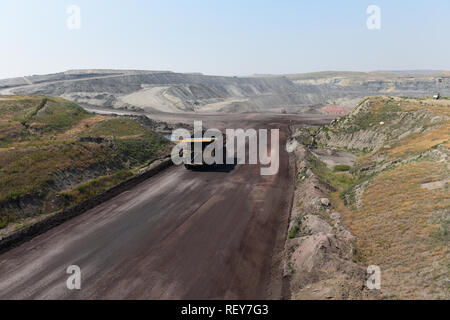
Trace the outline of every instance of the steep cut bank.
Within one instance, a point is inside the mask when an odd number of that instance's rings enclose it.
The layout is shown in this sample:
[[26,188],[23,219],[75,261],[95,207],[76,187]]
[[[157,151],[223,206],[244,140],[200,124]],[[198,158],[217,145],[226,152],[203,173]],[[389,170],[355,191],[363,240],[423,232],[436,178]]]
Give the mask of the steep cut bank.
[[[448,281],[450,257],[448,248],[450,212],[449,180],[450,99],[437,100],[390,97],[372,97],[362,100],[351,114],[333,121],[330,125],[317,128],[301,127],[296,129],[294,144],[300,144],[295,150],[297,157],[297,186],[285,254],[285,274],[289,282],[292,299],[321,298],[349,299],[356,298],[399,299],[449,299],[449,285]],[[381,271],[381,290],[369,290],[366,286],[366,268],[370,265],[378,265]]]
[[114,117],[97,115],[88,112],[79,106],[63,99],[43,96],[2,96],[0,102],[0,238],[32,223],[86,200],[135,175],[150,163],[168,155],[170,148],[170,142],[158,133],[149,128],[167,127],[145,118]]
[[45,94],[55,96],[60,96],[85,106],[133,110],[140,110],[148,112],[199,112],[203,111],[212,112],[232,112],[237,111],[242,112],[274,109],[279,110],[285,106],[295,106],[300,107],[305,105],[304,98],[298,95],[296,86],[286,78],[247,78],[212,76],[207,76],[199,74],[186,74],[170,72],[138,71],[122,71],[100,70],[79,71],[75,70],[58,74],[26,78],[34,84],[29,85],[16,79],[4,80],[0,81],[0,88],[7,92],[19,94]]
[[203,113],[235,113],[252,112],[299,113],[304,112],[345,113],[352,109],[363,97],[371,95],[405,95],[418,97],[429,96],[439,92],[443,95],[450,95],[450,73],[424,74],[405,74],[370,72],[327,72],[257,77],[230,77],[179,73],[164,71],[123,70],[73,70],[65,72],[47,75],[0,80],[0,93],[9,94],[44,94],[62,97],[89,108],[121,109],[151,113],[169,112],[174,113],[196,112]]
[[287,78],[300,87],[313,86],[319,88],[321,93],[329,104],[339,106],[348,106],[355,107],[363,97],[379,95],[419,97],[431,96],[438,93],[444,96],[450,96],[450,72],[439,72],[425,73],[415,70],[411,71],[397,72],[349,72],[341,71],[337,72],[329,71],[311,73],[286,75]]

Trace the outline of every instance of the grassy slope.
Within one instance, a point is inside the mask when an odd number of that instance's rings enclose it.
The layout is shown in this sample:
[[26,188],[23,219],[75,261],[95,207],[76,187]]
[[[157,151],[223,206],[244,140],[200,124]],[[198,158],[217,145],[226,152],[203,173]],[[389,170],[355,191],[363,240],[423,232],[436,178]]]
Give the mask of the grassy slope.
[[[326,169],[323,165],[318,164],[312,169],[337,189],[332,198],[339,211],[344,211],[346,224],[357,238],[358,251],[356,257],[360,263],[366,266],[373,264],[380,266],[382,271],[382,298],[449,298],[449,285],[448,280],[450,260],[448,246],[450,242],[449,229],[450,195],[449,191],[450,103],[444,100],[440,101],[419,99],[378,97],[366,100],[365,107],[343,118],[333,125],[321,129],[316,137],[319,144],[333,146],[327,143],[326,132],[343,136],[363,130],[377,131],[385,136],[385,140],[380,148],[362,154],[351,170],[352,178],[337,180],[338,174]],[[424,187],[433,182],[437,182],[433,189]],[[383,126],[378,125],[381,121],[385,122]]]
[[75,104],[59,98],[52,98],[41,96],[23,97],[18,96],[0,98],[0,230],[12,222],[21,223],[24,219],[53,211],[57,211],[81,201],[106,189],[133,175],[138,168],[168,151],[168,141],[158,134],[150,130],[131,119],[118,117],[113,118],[91,114]]

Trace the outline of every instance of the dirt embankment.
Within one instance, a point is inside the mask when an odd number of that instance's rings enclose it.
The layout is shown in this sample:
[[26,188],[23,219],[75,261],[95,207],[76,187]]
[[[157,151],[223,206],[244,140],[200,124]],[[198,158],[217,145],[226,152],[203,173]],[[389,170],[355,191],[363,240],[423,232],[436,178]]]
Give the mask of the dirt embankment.
[[82,202],[137,174],[140,169],[155,160],[166,156],[170,149],[170,142],[154,130],[169,128],[167,124],[161,124],[141,116],[117,117],[95,115],[84,110],[79,106],[64,99],[39,96],[28,97],[11,96],[7,99],[0,101],[0,194],[0,237],[6,236],[37,221],[46,216],[66,209]]
[[[450,197],[448,191],[450,107],[447,97],[440,100],[387,97],[371,97],[363,100],[350,114],[319,128],[303,127],[295,131],[294,138],[305,145],[297,148],[297,187],[286,249],[286,275],[289,276],[292,298],[351,298],[404,299],[448,299],[448,270],[450,253],[448,249]],[[367,290],[357,286],[363,284],[365,267],[377,265],[381,273],[381,290]]]
[[172,161],[169,159],[162,159],[156,161],[150,165],[141,169],[137,175],[119,183],[111,188],[71,207],[59,212],[49,215],[48,215],[39,221],[17,231],[11,233],[5,237],[0,237],[0,253],[8,250],[19,245],[24,242],[36,236],[45,232],[58,225],[95,207],[102,203],[135,186],[172,165]]
[[365,269],[352,261],[355,249],[353,243],[355,238],[343,224],[341,214],[333,206],[328,198],[331,192],[335,191],[333,187],[328,184],[319,177],[310,169],[313,165],[310,160],[313,155],[304,145],[298,145],[295,149],[296,165],[296,186],[290,219],[288,235],[285,246],[284,269],[284,276],[288,284],[291,299],[360,299],[368,296],[368,292],[364,288],[366,277]]

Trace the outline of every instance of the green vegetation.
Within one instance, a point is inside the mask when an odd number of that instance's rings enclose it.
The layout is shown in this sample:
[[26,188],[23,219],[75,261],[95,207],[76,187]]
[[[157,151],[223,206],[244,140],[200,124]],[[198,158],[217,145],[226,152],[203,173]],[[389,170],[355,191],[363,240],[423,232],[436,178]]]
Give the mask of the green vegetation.
[[334,172],[327,167],[326,164],[312,154],[308,154],[308,161],[311,165],[311,170],[319,177],[326,182],[331,186],[337,190],[344,189],[351,185],[351,184],[355,183],[355,179],[351,175],[344,173],[338,172]]
[[299,129],[298,130],[299,135],[297,136],[297,140],[299,140],[301,144],[305,145],[306,146],[313,146],[315,143],[314,137],[317,133],[318,128],[308,127],[303,127]]
[[141,137],[133,138],[128,138],[116,140],[115,142],[119,151],[125,155],[131,163],[131,165],[136,165],[140,164],[145,161],[154,160],[158,156],[160,156],[160,151],[168,145],[168,141],[161,135],[154,132],[146,131]]
[[103,121],[93,128],[87,132],[89,136],[102,137],[107,137],[111,136],[114,137],[135,136],[142,135],[147,132],[146,128],[137,122],[133,120],[125,118],[111,118]]
[[289,262],[287,266],[288,266],[288,272],[289,276],[291,276],[295,273],[295,269],[293,267],[291,262]]
[[14,218],[8,215],[4,215],[6,216],[0,216],[0,229],[1,229],[5,227],[10,223],[14,222],[15,220]]
[[334,171],[340,172],[349,171],[351,167],[349,165],[339,164],[334,166]]
[[66,192],[59,193],[64,199],[64,206],[69,206],[80,202],[90,198],[105,191],[110,188],[127,179],[133,176],[134,174],[132,170],[121,170],[111,175],[103,176],[88,181],[88,182],[81,184]]
[[[43,98],[37,106],[27,111],[20,122],[28,129],[31,128],[43,132],[57,132],[67,130],[85,118],[89,117],[89,113],[79,106],[73,103],[69,102]],[[20,115],[15,118],[20,120]]]
[[[116,152],[110,148],[92,143],[61,143],[61,144],[38,148],[29,148],[8,150],[0,153],[0,202],[4,200],[8,194],[14,194],[17,198],[21,195],[37,192],[51,188],[54,177],[60,171],[68,170],[72,169],[81,172],[93,166],[110,167],[120,167],[121,165]],[[8,193],[4,192],[8,189]]]
[[[358,133],[350,137],[364,137],[357,143],[370,145],[370,132],[384,135],[386,139],[380,139],[371,151],[359,157],[352,168],[334,167],[333,172],[311,154],[312,171],[337,190],[330,197],[337,210],[342,213],[345,224],[356,237],[353,259],[365,265],[375,264],[380,266],[386,280],[384,290],[392,296],[403,298],[417,298],[417,288],[421,288],[420,297],[448,297],[448,263],[450,256],[448,245],[450,238],[448,213],[450,209],[450,199],[448,191],[448,158],[450,151],[450,102],[444,99],[376,97],[366,99],[350,114],[337,121],[322,132],[332,132],[338,139],[350,139],[348,133]],[[324,138],[318,142],[334,149],[333,143]],[[412,280],[410,274],[416,274]]]
[[399,113],[401,112],[401,108],[397,104],[391,103],[383,103],[383,101],[377,100],[369,101],[368,106],[373,112],[359,112],[352,116],[352,125],[346,126],[346,133],[353,133],[361,130],[365,130],[376,127],[380,126],[380,123],[385,123],[386,126],[391,122],[398,118]]
[[301,219],[302,218],[298,217],[294,225],[290,230],[288,234],[288,238],[291,239],[295,238],[300,230],[301,223]]
[[297,224],[295,224],[291,230],[290,230],[288,235],[289,239],[295,238],[299,230],[299,225]]
[[304,168],[302,170],[298,172],[296,182],[297,185],[302,182],[302,180],[306,178],[306,174],[307,170],[308,169]]
[[[0,102],[0,206],[4,207],[0,213],[0,230],[13,221],[45,213],[53,212],[91,197],[132,176],[136,169],[159,157],[167,155],[169,150],[169,142],[161,135],[152,131],[131,119],[123,117],[108,117],[91,114],[79,106],[60,98],[38,96],[26,97],[14,96]],[[80,178],[82,183],[74,187]]]

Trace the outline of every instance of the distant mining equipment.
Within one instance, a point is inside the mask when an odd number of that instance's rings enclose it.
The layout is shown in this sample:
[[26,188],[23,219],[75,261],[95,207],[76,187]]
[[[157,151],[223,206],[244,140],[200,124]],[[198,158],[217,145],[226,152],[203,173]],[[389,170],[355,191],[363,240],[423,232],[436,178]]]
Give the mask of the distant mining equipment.
[[443,81],[443,79],[442,78],[438,78],[437,81],[437,94],[433,95],[433,98],[437,100],[439,100],[441,96],[440,95],[441,90],[440,90],[442,85],[441,85]]

